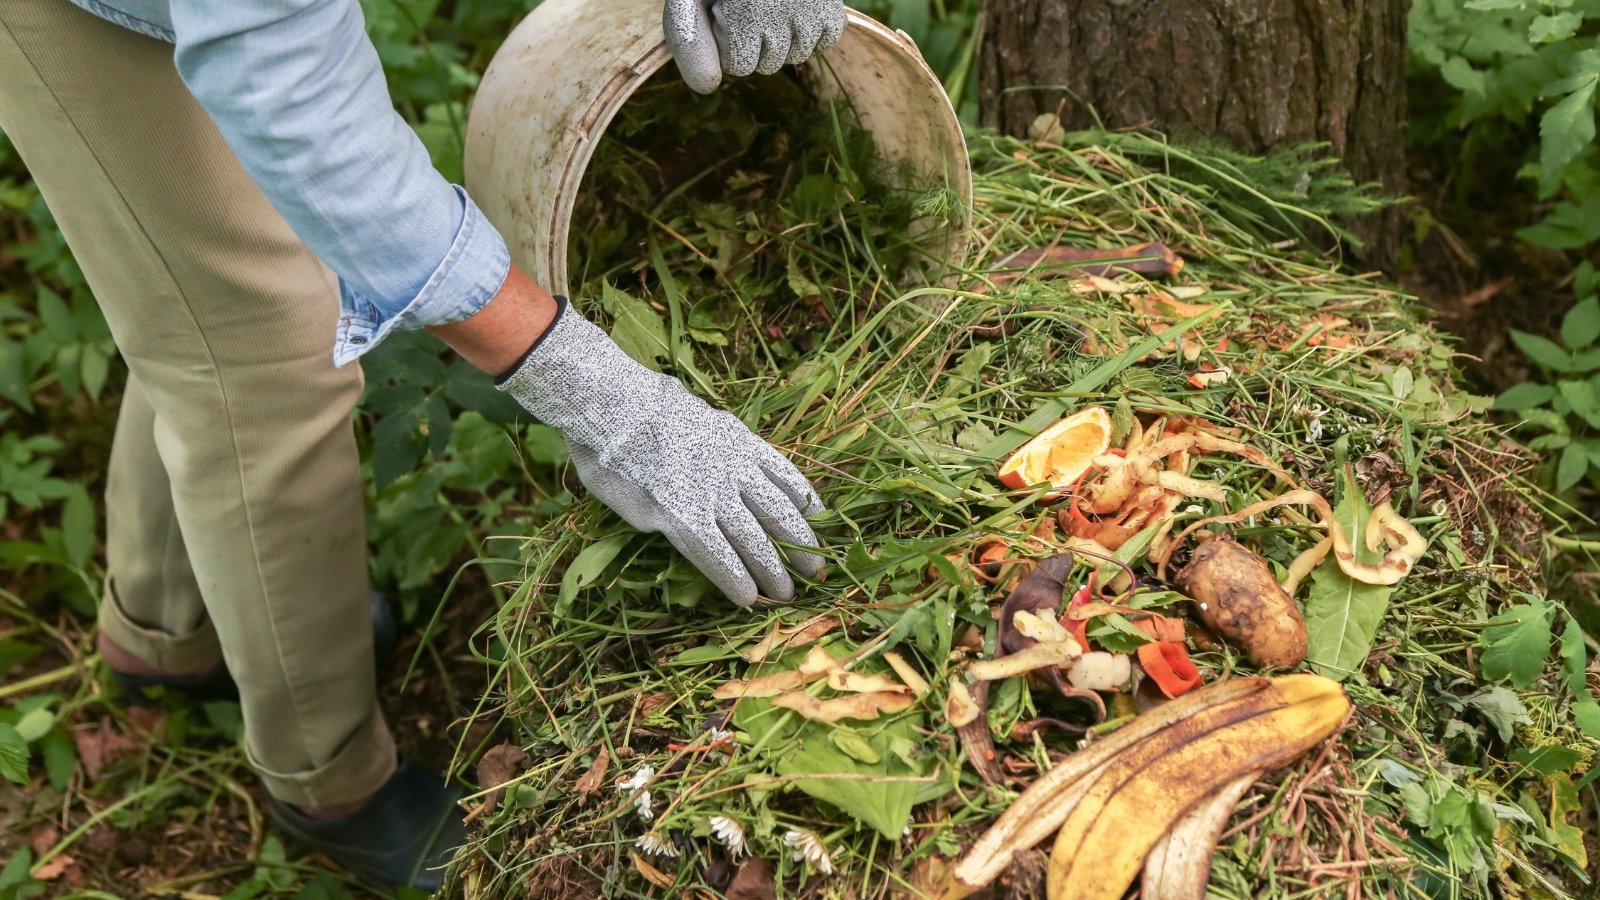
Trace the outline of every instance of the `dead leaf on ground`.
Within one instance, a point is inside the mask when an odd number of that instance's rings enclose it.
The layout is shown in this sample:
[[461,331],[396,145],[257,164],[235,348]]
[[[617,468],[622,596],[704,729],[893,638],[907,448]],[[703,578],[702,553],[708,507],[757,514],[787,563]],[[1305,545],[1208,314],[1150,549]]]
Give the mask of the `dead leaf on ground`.
[[91,782],[98,781],[103,768],[125,755],[142,747],[139,741],[121,732],[108,716],[102,716],[97,722],[75,726],[71,732],[78,755]]
[[847,719],[876,720],[880,714],[900,712],[910,708],[915,701],[910,692],[855,694],[824,700],[796,691],[792,691],[778,696],[771,701],[774,706],[794,711],[808,719],[829,723]]
[[497,808],[505,793],[501,786],[515,778],[523,769],[529,760],[528,754],[518,745],[507,742],[492,747],[483,754],[476,766],[476,781],[482,789],[494,788],[484,800],[485,814],[491,813]]
[[839,668],[829,672],[827,678],[828,687],[835,691],[867,694],[889,692],[904,692],[908,690],[907,686],[886,675],[878,674],[863,674]]
[[790,628],[783,628],[775,622],[772,629],[759,643],[743,654],[746,660],[753,663],[763,661],[775,650],[795,649],[809,644],[839,627],[839,620],[834,615],[822,614]]
[[580,777],[575,786],[575,790],[580,796],[580,804],[587,802],[587,798],[597,792],[603,786],[610,759],[609,753],[603,745],[597,753],[594,762],[586,773]]
[[671,888],[674,884],[676,879],[668,875],[647,862],[638,853],[631,853],[634,865],[637,871],[651,883],[662,888]]
[[32,878],[37,881],[46,882],[53,881],[68,873],[69,868],[75,866],[75,859],[69,854],[63,853],[46,862],[32,873]]
[[46,823],[33,831],[30,836],[29,843],[35,858],[41,857],[56,845],[60,837],[59,830],[53,823]]
[[776,892],[772,863],[756,856],[743,862],[725,894],[726,900],[775,900]]

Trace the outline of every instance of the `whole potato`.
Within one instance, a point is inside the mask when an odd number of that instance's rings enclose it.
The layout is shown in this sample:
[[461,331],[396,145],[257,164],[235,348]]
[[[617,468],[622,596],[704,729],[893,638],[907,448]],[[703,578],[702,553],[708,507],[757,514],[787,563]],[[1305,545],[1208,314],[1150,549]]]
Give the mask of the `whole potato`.
[[1303,616],[1290,596],[1279,586],[1266,560],[1225,536],[1208,541],[1197,548],[1187,566],[1177,574],[1176,584],[1196,602],[1203,622],[1222,639],[1244,650],[1251,662],[1260,667],[1293,667],[1303,661],[1307,652],[1307,634]]

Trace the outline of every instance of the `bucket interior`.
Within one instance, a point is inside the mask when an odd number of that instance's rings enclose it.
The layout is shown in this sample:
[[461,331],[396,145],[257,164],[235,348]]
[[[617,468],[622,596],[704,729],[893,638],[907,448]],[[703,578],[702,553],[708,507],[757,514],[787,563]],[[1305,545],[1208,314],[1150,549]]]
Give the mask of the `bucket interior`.
[[820,290],[873,277],[903,285],[950,259],[952,240],[964,223],[965,201],[947,182],[890,159],[844,92],[827,82],[831,73],[818,65],[730,81],[709,97],[691,92],[668,63],[634,89],[607,124],[584,169],[570,220],[566,258],[569,285],[580,295],[595,296],[607,284],[626,290],[647,286],[661,275],[646,260],[672,261],[670,275],[703,294],[729,290],[745,302],[766,306],[814,299]]

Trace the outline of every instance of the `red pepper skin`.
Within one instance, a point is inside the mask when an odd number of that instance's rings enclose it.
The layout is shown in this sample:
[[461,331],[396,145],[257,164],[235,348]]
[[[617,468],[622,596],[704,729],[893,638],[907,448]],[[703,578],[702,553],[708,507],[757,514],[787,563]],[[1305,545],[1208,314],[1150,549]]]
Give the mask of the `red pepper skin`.
[[1167,698],[1175,698],[1201,684],[1201,677],[1199,671],[1190,658],[1184,645],[1176,642],[1153,642],[1138,647],[1138,653],[1140,664]]

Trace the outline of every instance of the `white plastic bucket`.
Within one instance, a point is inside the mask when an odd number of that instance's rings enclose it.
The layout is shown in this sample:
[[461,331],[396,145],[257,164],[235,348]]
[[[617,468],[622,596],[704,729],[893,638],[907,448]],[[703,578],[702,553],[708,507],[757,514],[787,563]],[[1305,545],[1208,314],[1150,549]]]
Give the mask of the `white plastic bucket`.
[[[465,150],[465,183],[475,202],[506,239],[513,261],[548,290],[566,294],[568,235],[573,206],[594,148],[620,107],[655,72],[671,61],[662,39],[661,0],[546,0],[525,18],[497,51],[481,82],[469,118]],[[805,80],[819,97],[842,95],[853,107],[863,128],[872,133],[878,154],[897,170],[911,173],[922,189],[944,184],[961,200],[959,228],[924,229],[933,258],[959,264],[968,244],[967,223],[971,202],[970,166],[959,121],[941,85],[909,38],[852,9],[840,42],[825,52],[826,67],[814,60],[804,65]]]

